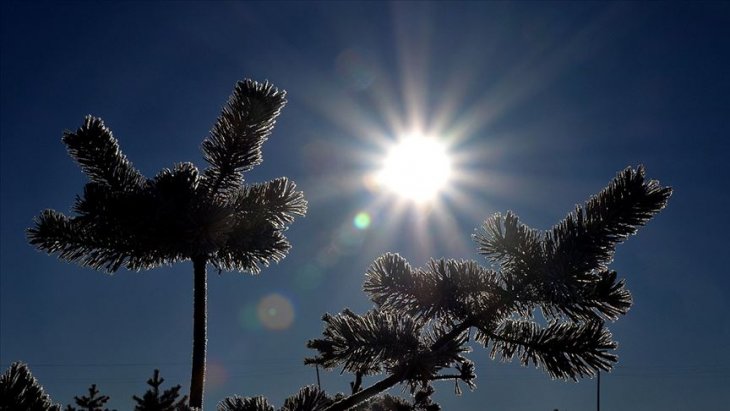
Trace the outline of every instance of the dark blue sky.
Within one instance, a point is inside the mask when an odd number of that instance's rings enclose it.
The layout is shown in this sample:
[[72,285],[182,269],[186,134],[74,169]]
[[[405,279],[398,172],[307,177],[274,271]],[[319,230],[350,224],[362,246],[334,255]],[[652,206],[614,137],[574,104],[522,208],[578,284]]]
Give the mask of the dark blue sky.
[[[209,371],[206,402],[208,408],[229,394],[266,395],[277,405],[303,385],[316,382],[314,370],[302,365],[306,340],[321,335],[321,314],[349,307],[361,313],[371,305],[360,289],[367,266],[384,251],[400,252],[418,267],[430,257],[479,258],[468,236],[491,213],[511,209],[534,228],[547,229],[626,166],[644,164],[650,176],[676,188],[668,208],[618,250],[613,267],[626,279],[636,302],[630,313],[610,327],[620,344],[617,369],[602,378],[603,407],[616,410],[718,410],[730,401],[730,318],[728,162],[730,127],[730,9],[727,3],[559,3],[211,2],[4,2],[2,6],[1,119],[0,368],[25,360],[56,401],[67,403],[95,382],[119,410],[132,408],[131,395],[145,391],[144,382],[157,367],[169,383],[188,386],[191,347],[192,265],[188,263],[141,273],[121,271],[112,277],[38,253],[26,243],[24,231],[44,207],[67,212],[86,180],[59,140],[64,129],[77,129],[86,113],[103,117],[128,157],[148,178],[176,162],[191,161],[203,168],[199,147],[237,80],[248,77],[287,89],[289,102],[264,148],[264,162],[246,177],[254,183],[285,175],[296,181],[311,203],[307,217],[296,221],[287,233],[294,247],[286,259],[255,277],[237,272],[211,276],[209,283]],[[382,155],[381,144],[414,125],[438,134],[449,143],[461,177],[431,211],[407,209],[363,183]],[[570,383],[551,381],[542,371],[489,360],[486,351],[477,347],[470,357],[478,363],[478,390],[455,397],[450,382],[436,387],[443,407],[452,410],[582,410],[594,406],[595,380]],[[348,379],[334,372],[322,376],[327,391],[347,390]],[[372,221],[364,230],[353,226],[353,218],[364,211]]]

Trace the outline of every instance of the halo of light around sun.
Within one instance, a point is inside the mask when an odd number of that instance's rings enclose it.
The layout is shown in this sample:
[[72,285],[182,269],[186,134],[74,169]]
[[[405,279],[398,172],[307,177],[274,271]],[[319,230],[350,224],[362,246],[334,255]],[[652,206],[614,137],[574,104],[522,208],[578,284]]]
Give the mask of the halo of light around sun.
[[436,138],[416,133],[412,133],[401,138],[387,150],[380,169],[375,176],[377,184],[401,198],[418,203],[423,203],[433,200],[445,189],[451,178],[452,172],[452,162],[446,146]]

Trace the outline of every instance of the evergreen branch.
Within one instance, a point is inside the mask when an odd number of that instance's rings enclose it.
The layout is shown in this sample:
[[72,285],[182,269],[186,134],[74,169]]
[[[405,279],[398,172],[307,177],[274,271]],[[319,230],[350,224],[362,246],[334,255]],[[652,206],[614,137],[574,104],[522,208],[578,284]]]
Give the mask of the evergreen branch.
[[444,316],[451,321],[461,321],[498,299],[502,291],[497,281],[497,272],[482,267],[474,261],[456,260],[432,259],[426,269],[422,271],[426,277],[432,279],[428,282],[435,286],[429,298],[425,299],[420,299],[419,303],[424,311],[430,308],[434,315]]
[[396,254],[388,253],[378,258],[367,271],[363,289],[380,308],[396,312],[404,312],[418,320],[442,317],[457,320],[466,318],[487,300],[494,298],[494,294],[499,292],[496,272],[483,268],[473,261],[441,260],[431,260],[426,269],[413,270],[406,260]]
[[496,215],[486,221],[481,232],[474,235],[480,252],[502,266],[501,279],[507,292],[518,293],[516,301],[522,315],[527,315],[539,305],[547,316],[554,318],[565,315],[574,320],[596,319],[600,315],[613,320],[627,311],[631,303],[630,295],[616,279],[605,273],[617,246],[664,207],[671,192],[670,188],[661,186],[655,181],[645,181],[643,167],[635,169],[628,168],[622,172],[602,191],[548,232],[541,234],[520,223],[515,215],[509,213],[504,217]]
[[143,184],[145,179],[132,165],[120,150],[117,141],[101,119],[89,115],[85,117],[84,125],[74,133],[69,131],[65,132],[62,140],[66,145],[69,153],[78,163],[91,181],[107,185],[116,190],[122,191],[139,187]]
[[146,203],[143,190],[127,191],[118,191],[105,184],[92,181],[84,186],[83,196],[77,196],[72,210],[78,214],[78,218],[88,226],[114,226],[113,230],[117,230],[120,226],[127,227],[145,218],[145,211],[143,207]]
[[485,221],[480,231],[474,234],[473,238],[478,246],[478,252],[484,255],[502,268],[501,279],[507,287],[516,287],[518,282],[534,273],[536,267],[543,266],[544,254],[540,233],[519,222],[519,218],[509,211],[505,216],[497,213]]
[[612,261],[616,246],[638,230],[643,225],[665,207],[672,192],[671,188],[661,186],[657,180],[645,181],[645,170],[640,165],[637,169],[627,168],[621,172],[597,195],[590,198],[583,207],[578,207],[550,231],[545,234],[544,243],[548,271],[578,278],[594,270],[605,270],[608,264]]
[[608,330],[598,321],[584,323],[554,322],[543,328],[531,321],[507,320],[495,331],[481,329],[477,339],[486,346],[491,338],[493,345],[490,357],[495,358],[498,352],[504,360],[511,360],[516,354],[524,367],[531,363],[546,370],[552,378],[571,379],[577,381],[578,377],[593,376],[599,370],[610,371],[612,364],[618,359],[615,355],[608,352],[617,346]]
[[461,375],[459,374],[442,374],[444,375],[439,375],[435,376],[432,380],[434,381],[447,380],[451,380],[460,379]]
[[[456,374],[442,374],[436,375],[431,378],[431,381],[453,380],[456,381],[460,380],[467,384],[468,387],[473,390],[476,386],[474,380],[476,379],[475,366],[473,362],[465,359],[462,362],[457,364],[455,368],[460,373]],[[458,395],[461,392],[457,392]]]
[[365,275],[363,290],[370,295],[371,300],[380,307],[396,311],[402,310],[409,315],[414,316],[419,315],[418,295],[423,294],[426,286],[404,257],[393,253],[386,253],[375,260],[368,269]]
[[224,270],[246,271],[256,275],[261,271],[261,267],[267,267],[272,262],[277,262],[283,259],[291,246],[281,230],[275,228],[270,223],[263,221],[252,221],[244,220],[237,223],[228,237],[226,243],[220,247],[210,261],[216,266]]
[[238,191],[234,197],[232,202],[235,212],[240,214],[242,218],[262,218],[268,221],[276,228],[281,228],[293,222],[295,216],[304,216],[307,208],[307,203],[301,191],[296,191],[296,184],[285,177],[281,177],[264,183],[247,186]]
[[349,409],[352,411],[416,411],[416,409],[408,402],[400,398],[386,394],[381,396],[373,397]]
[[50,254],[57,254],[59,258],[70,262],[74,262],[97,269],[102,269],[108,272],[114,272],[124,264],[125,256],[111,247],[106,247],[97,241],[78,220],[69,218],[53,210],[44,210],[35,220],[35,227],[28,229],[27,234],[30,243],[39,249]]
[[215,196],[221,193],[225,196],[228,191],[240,185],[243,178],[242,174],[262,162],[261,146],[272,131],[276,118],[285,104],[285,91],[280,91],[268,82],[260,83],[247,79],[236,84],[234,91],[218,118],[208,138],[203,141],[202,148],[205,160],[211,165],[205,172],[205,184],[211,194]]
[[544,284],[541,290],[542,297],[537,299],[546,317],[556,320],[566,316],[573,321],[599,321],[601,317],[615,321],[621,315],[626,315],[632,304],[632,298],[630,292],[626,289],[624,280],[617,280],[617,273],[613,271],[602,271],[592,275],[591,280],[576,284],[565,283],[553,284]]
[[[432,321],[430,325],[432,329],[426,336],[424,345],[417,355],[406,359],[398,366],[406,369],[405,379],[410,386],[412,392],[434,380],[440,371],[446,368],[454,368],[469,361],[461,355],[470,352],[472,348],[465,346],[467,339],[467,334],[462,332],[458,334],[448,334],[451,328],[440,321]],[[448,339],[441,339],[444,335],[449,335]],[[438,348],[434,349],[437,341],[439,341]]]
[[327,407],[333,403],[332,399],[327,396],[324,391],[321,390],[315,386],[305,386],[295,395],[286,399],[280,411],[324,411]]
[[[306,364],[320,364],[328,368],[333,368],[344,362],[344,371],[368,374],[380,372],[380,364],[385,365],[390,375],[377,383],[335,402],[325,411],[343,411],[363,402],[401,382],[407,381],[413,391],[417,387],[434,380],[439,380],[438,371],[455,363],[460,377],[472,388],[475,376],[473,363],[459,355],[469,349],[462,346],[467,342],[465,332],[469,325],[462,323],[451,328],[450,332],[442,333],[427,347],[417,339],[420,327],[407,316],[399,319],[395,315],[377,310],[368,312],[365,317],[360,317],[346,309],[342,314],[337,316],[325,315],[324,320],[327,324],[324,334],[325,339],[311,340],[307,347],[320,351],[320,356],[304,360]],[[376,326],[361,326],[367,316],[387,318],[388,326],[380,329]],[[393,331],[394,325],[404,320],[412,326],[399,332],[403,337],[387,337],[398,333]],[[390,350],[389,354],[381,355],[384,350]],[[403,338],[407,339],[404,346]]]
[[161,211],[153,198],[154,194],[149,189],[150,181],[143,190],[127,191],[116,191],[106,185],[91,181],[85,185],[83,195],[76,199],[74,210],[78,215],[70,219],[87,233],[87,237],[97,243],[92,247],[110,248],[130,259],[135,255],[143,255],[151,252],[160,253],[160,248],[169,249],[174,245],[172,239],[180,239],[180,232],[172,229],[168,223],[162,230],[159,224],[174,217]]
[[58,258],[95,269],[113,273],[123,266],[131,270],[153,267],[178,261],[184,257],[171,250],[164,251],[150,249],[135,236],[128,237],[122,236],[112,230],[96,230],[100,227],[87,224],[80,218],[69,218],[54,210],[44,210],[35,220],[35,226],[27,230],[28,241],[37,248],[49,254],[57,254]]
[[334,368],[342,364],[345,371],[355,373],[359,372],[369,375],[381,372],[382,368],[391,369],[395,368],[417,355],[421,347],[419,324],[407,316],[400,316],[378,310],[370,311],[362,317],[347,309],[336,315],[327,314],[322,318],[326,325],[323,334],[324,338],[311,340],[307,343],[307,347],[319,351],[318,357],[305,359],[305,364],[318,364],[328,368]]
[[244,398],[236,395],[236,396],[227,397],[217,405],[217,411],[274,411],[274,407],[268,403],[267,399],[263,397]]
[[198,199],[198,194],[197,192],[201,179],[199,175],[199,171],[195,165],[189,162],[183,162],[175,165],[172,169],[166,168],[159,172],[149,186],[154,189],[157,196],[163,196],[166,202],[178,204],[192,202]]

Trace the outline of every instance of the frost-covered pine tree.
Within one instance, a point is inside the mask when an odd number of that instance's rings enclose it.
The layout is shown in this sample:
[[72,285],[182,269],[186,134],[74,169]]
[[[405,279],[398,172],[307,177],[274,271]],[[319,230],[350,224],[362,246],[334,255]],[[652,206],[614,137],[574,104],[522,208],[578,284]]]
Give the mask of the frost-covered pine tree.
[[29,242],[39,249],[71,262],[112,273],[123,267],[137,271],[189,260],[193,262],[194,282],[194,327],[190,407],[202,407],[206,351],[207,279],[206,268],[209,264],[218,269],[259,273],[261,267],[283,259],[291,246],[283,234],[295,217],[306,214],[306,201],[293,182],[284,177],[260,184],[245,184],[243,174],[262,162],[262,145],[272,131],[276,119],[286,102],[285,93],[269,84],[245,80],[237,83],[232,95],[201,147],[208,167],[201,172],[191,163],[180,163],[169,169],[163,169],[155,178],[147,178],[135,169],[120,150],[117,141],[101,119],[89,116],[77,131],[64,133],[63,140],[69,153],[78,163],[89,179],[73,208],[75,216],[69,217],[54,210],[44,210],[28,233]]
[[26,364],[19,362],[14,362],[0,377],[0,411],[26,410],[29,411],[61,411],[61,406],[54,403],[44,389],[33,375]]

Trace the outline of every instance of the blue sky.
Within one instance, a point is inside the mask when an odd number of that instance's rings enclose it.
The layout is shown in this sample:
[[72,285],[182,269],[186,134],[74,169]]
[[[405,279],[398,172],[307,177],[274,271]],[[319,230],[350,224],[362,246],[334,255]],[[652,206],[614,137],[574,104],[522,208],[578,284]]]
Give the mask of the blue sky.
[[[36,251],[26,243],[24,231],[43,208],[67,212],[86,180],[59,140],[64,129],[76,130],[87,113],[104,118],[132,163],[148,177],[177,162],[190,161],[204,167],[199,147],[238,79],[268,80],[288,92],[288,103],[263,151],[265,161],[246,176],[255,183],[285,175],[295,180],[310,202],[309,213],[287,232],[294,247],[287,258],[255,277],[239,273],[212,274],[209,280],[209,324],[207,409],[229,394],[266,395],[276,404],[316,378],[313,369],[302,365],[308,339],[321,335],[321,314],[349,307],[361,313],[371,305],[361,290],[363,274],[373,259],[387,251],[399,252],[418,267],[432,257],[480,259],[468,237],[493,212],[513,210],[530,226],[545,230],[602,187],[624,166],[644,164],[649,175],[676,189],[668,208],[619,249],[613,266],[626,280],[636,302],[629,314],[610,327],[619,344],[617,368],[602,378],[602,406],[609,410],[719,410],[727,403],[730,378],[730,282],[727,261],[730,196],[727,191],[730,124],[730,10],[728,3],[472,2],[416,3],[298,2],[3,2],[1,72],[0,368],[16,360],[26,361],[56,402],[68,403],[95,382],[118,409],[129,409],[155,367],[169,383],[188,387],[192,322],[192,263],[137,273],[123,270],[112,276],[59,261]],[[470,357],[478,363],[478,389],[456,398],[449,382],[436,387],[444,410],[579,410],[594,407],[595,379],[572,383],[550,381],[543,371],[490,361],[486,351],[477,347]],[[368,185],[365,178],[383,157],[384,146],[415,127],[435,134],[449,145],[459,176],[434,207],[415,209]],[[347,390],[349,379],[336,371],[322,375],[325,390]],[[363,229],[352,225],[357,213],[367,213],[371,223]]]

